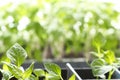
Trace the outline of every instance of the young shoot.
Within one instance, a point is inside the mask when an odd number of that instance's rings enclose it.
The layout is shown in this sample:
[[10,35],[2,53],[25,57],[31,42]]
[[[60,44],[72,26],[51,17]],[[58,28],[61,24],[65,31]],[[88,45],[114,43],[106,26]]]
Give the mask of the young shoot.
[[[98,33],[93,40],[93,43],[96,48],[97,48],[97,52],[93,52],[93,54],[97,56],[92,62],[91,65],[92,71],[94,76],[105,79],[108,78],[106,79],[110,80],[114,72],[117,71],[119,73],[120,73],[118,69],[120,66],[120,59],[119,59],[115,57],[115,53],[113,51],[109,50],[103,51],[101,53],[101,48],[104,44],[105,45],[106,40],[105,39],[101,33]],[[106,77],[106,73],[110,73],[108,75],[108,77]]]

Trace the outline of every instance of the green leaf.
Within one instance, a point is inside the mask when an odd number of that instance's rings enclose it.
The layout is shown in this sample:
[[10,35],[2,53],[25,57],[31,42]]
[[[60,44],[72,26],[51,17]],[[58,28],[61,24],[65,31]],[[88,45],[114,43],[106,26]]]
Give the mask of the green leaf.
[[23,79],[28,78],[29,78],[33,70],[34,64],[35,63],[32,63],[29,68],[27,68],[25,72],[24,72],[22,77]]
[[[4,63],[2,67],[4,71],[5,69],[7,71],[8,70],[8,66],[5,64]],[[4,58],[4,62],[10,63],[10,60],[8,58]]]
[[17,78],[21,78],[21,77],[23,73],[23,71],[15,65],[13,64],[12,64],[6,62],[2,62],[7,65],[9,70],[11,73],[12,74]]
[[38,79],[35,75],[31,74],[33,75],[29,75],[31,76],[27,79],[24,80],[38,80]]
[[44,65],[46,70],[51,74],[57,75],[61,76],[61,69],[57,64],[51,63],[45,63]]
[[105,63],[104,59],[95,59],[93,62],[92,60],[91,67],[97,67],[105,65]]
[[113,51],[108,50],[108,52],[107,50],[104,54],[104,58],[107,63],[110,64],[114,63],[116,60],[115,55]]
[[17,43],[11,47],[7,52],[7,56],[11,61],[13,63],[19,67],[25,60],[25,59],[27,56],[27,54],[25,50]]
[[117,67],[120,67],[120,58],[116,58],[116,62],[115,63]]
[[74,74],[68,79],[71,80],[75,80],[76,78]]
[[108,65],[109,66],[105,66],[97,67],[92,68],[94,76],[98,76],[102,78],[104,78],[102,76],[109,72],[113,69],[113,67]]
[[93,45],[96,47],[101,47],[105,45],[106,41],[105,37],[104,37],[100,32],[96,34],[93,40]]
[[60,76],[58,75],[56,75],[49,73],[46,74],[46,79],[51,80],[60,80]]
[[112,70],[114,68],[110,65],[106,65],[104,60],[102,59],[96,59],[91,63],[92,71],[94,76],[98,76],[102,78],[105,78],[105,73],[106,73]]
[[39,77],[40,76],[45,76],[45,71],[41,69],[36,69],[33,71],[35,75]]
[[2,76],[3,74],[2,80],[9,80],[9,78],[13,75],[8,71],[2,70]]

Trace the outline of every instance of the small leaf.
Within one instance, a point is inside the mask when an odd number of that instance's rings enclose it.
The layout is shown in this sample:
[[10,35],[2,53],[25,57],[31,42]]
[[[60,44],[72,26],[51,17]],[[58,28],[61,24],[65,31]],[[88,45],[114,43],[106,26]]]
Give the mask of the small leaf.
[[[4,68],[2,69],[7,71],[8,70],[8,66],[5,64],[4,63],[2,67]],[[10,63],[10,60],[9,59],[5,57],[3,61],[4,62]]]
[[117,67],[120,67],[120,58],[116,58],[116,62],[115,63]]
[[12,77],[8,80],[19,80],[17,78],[13,77]]
[[21,69],[16,66],[16,65],[5,62],[2,62],[7,65],[9,70],[11,73],[12,74],[17,78],[20,78],[23,73]]
[[2,70],[2,74],[3,76],[4,77],[0,76],[2,79],[0,79],[1,80],[9,80],[9,78],[13,75],[8,71]]
[[113,67],[111,66],[102,66],[100,67],[96,67],[92,68],[94,76],[98,76],[102,78],[103,78],[103,74],[104,75],[113,69]]
[[76,78],[74,74],[68,79],[71,80],[75,80]]
[[11,61],[13,63],[19,67],[25,60],[25,59],[27,56],[27,54],[25,50],[17,43],[11,47],[7,52],[7,54],[6,52],[7,56]]
[[47,79],[50,80],[60,80],[60,76],[59,75],[55,75],[50,73],[47,73],[46,76]]
[[109,64],[111,64],[115,62],[116,60],[114,52],[113,52],[109,50],[105,52],[104,57],[105,61]]
[[34,64],[35,63],[32,63],[29,68],[27,68],[25,72],[24,72],[22,77],[23,79],[28,78],[29,78],[33,70]]
[[[33,75],[29,75],[31,76],[27,79],[24,80],[39,80],[36,76],[32,74]],[[41,80],[41,79],[40,78],[40,80]],[[43,80],[43,79],[42,78],[42,80]]]
[[110,65],[106,65],[104,59],[96,59],[91,63],[92,71],[94,76],[98,76],[102,78],[105,78],[105,74],[113,69],[114,68]]
[[105,65],[105,61],[102,59],[96,59],[91,63],[91,67],[99,67]]
[[41,69],[36,69],[35,68],[34,73],[37,77],[40,76],[45,76],[45,71]]
[[93,40],[93,45],[96,47],[101,47],[105,45],[106,41],[105,37],[99,32],[100,33],[97,33]]
[[45,63],[44,65],[46,70],[51,74],[57,75],[61,76],[61,69],[57,64],[51,63]]

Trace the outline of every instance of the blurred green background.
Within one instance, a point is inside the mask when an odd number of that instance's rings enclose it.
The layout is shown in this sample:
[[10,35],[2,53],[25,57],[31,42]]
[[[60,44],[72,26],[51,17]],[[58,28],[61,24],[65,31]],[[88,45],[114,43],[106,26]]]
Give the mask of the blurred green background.
[[118,2],[109,2],[98,0],[0,0],[0,54],[1,56],[5,54],[7,49],[11,46],[16,42],[22,45],[26,50],[28,54],[28,58],[31,59],[35,59],[40,61],[47,58],[52,58],[60,59],[69,57],[76,58],[84,57],[88,57],[90,56],[89,52],[93,50],[94,50],[94,48],[92,44],[92,40],[97,33],[101,32],[105,38],[106,38],[107,42],[102,48],[104,50],[109,49],[115,51],[116,55],[120,57],[120,35],[119,37],[120,31],[120,12],[119,7],[120,7]]

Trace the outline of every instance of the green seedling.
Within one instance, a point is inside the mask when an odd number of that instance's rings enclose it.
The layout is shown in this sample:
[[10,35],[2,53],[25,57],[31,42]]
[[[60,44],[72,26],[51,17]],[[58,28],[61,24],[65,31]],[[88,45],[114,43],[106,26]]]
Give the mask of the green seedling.
[[105,44],[106,40],[105,39],[100,32],[99,34],[98,32],[98,36],[96,36],[93,42],[97,49],[97,52],[93,52],[94,55],[96,55],[96,58],[92,61],[91,65],[92,71],[94,76],[99,77],[105,79],[106,79],[106,78],[105,74],[108,73],[109,73],[108,76],[108,80],[110,80],[114,72],[117,71],[119,73],[120,73],[118,69],[120,66],[120,59],[115,57],[115,53],[113,51],[109,50],[105,51],[101,51],[101,47]]
[[98,57],[100,58],[104,55],[101,53],[101,47],[105,45],[106,41],[105,37],[99,32],[95,35],[95,36],[93,40],[93,44],[96,49],[97,49],[97,54],[95,51],[93,54]]
[[2,61],[3,65],[3,69],[0,71],[3,73],[3,77],[2,80],[9,80],[13,78],[13,77],[17,79],[18,80],[26,80],[30,79],[33,69],[34,65],[33,63],[25,70],[21,65],[23,64],[27,56],[27,54],[25,50],[17,43],[11,47],[7,52],[6,55],[7,55],[6,60]]
[[[61,69],[57,64],[53,63],[44,63],[44,65],[45,69],[34,69],[34,62],[26,69],[23,68],[22,65],[24,63],[27,56],[27,52],[17,43],[13,45],[6,53],[6,57],[7,56],[3,61],[0,62],[3,64],[3,69],[0,69],[1,80],[39,80],[39,78],[43,80],[63,80],[62,76],[61,75]],[[69,79],[71,80],[75,80],[74,76],[73,76]]]
[[57,64],[51,63],[46,63],[44,64],[46,71],[47,69],[48,74],[46,76],[46,80],[49,80],[47,79],[52,80],[60,80],[58,79],[63,80],[62,76],[61,75],[61,69]]
[[103,54],[105,55],[101,58],[99,58],[92,61],[91,65],[94,76],[102,78],[106,78],[105,75],[107,73],[109,73],[108,78],[108,80],[110,80],[112,75],[114,72],[115,71],[119,72],[120,73],[118,69],[120,66],[120,60],[119,59],[115,57],[114,52],[113,52],[109,50],[107,52],[106,50]]

